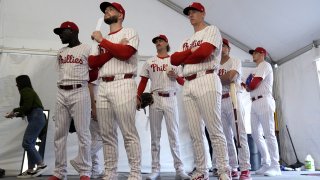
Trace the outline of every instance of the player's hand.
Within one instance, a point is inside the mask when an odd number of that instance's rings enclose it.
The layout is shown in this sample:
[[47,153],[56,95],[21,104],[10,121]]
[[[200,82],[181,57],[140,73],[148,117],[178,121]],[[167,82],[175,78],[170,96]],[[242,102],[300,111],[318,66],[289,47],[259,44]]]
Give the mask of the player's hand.
[[137,94],[136,103],[136,109],[139,111],[141,108],[141,99]]
[[193,53],[195,51],[200,47],[198,45],[197,47],[191,48],[191,52]]
[[16,116],[16,112],[15,114],[12,110],[12,112],[6,114],[5,117],[6,118],[11,118],[11,119]]
[[122,40],[118,43],[124,45],[128,45],[129,42],[127,38],[122,38],[124,39],[120,39]]
[[168,77],[172,80],[175,80],[177,77],[177,73],[173,70],[169,70],[167,73]]
[[97,41],[99,44],[103,39],[103,37],[100,31],[94,31],[91,36],[91,39]]

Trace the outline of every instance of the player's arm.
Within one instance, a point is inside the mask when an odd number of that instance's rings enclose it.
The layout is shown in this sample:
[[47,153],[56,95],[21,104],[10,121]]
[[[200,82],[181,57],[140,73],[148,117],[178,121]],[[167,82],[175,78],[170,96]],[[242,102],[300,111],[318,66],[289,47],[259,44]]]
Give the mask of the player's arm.
[[123,61],[129,60],[131,56],[135,54],[137,50],[133,47],[129,45],[120,44],[114,43],[111,42],[106,39],[104,39],[100,42],[100,46],[106,49],[111,55],[120,60]]
[[250,83],[248,83],[247,88],[246,87],[247,91],[251,91],[257,88],[261,83],[261,81],[264,79],[261,77],[253,77]]
[[111,59],[114,57],[109,53],[107,51],[106,53],[102,53],[98,55],[94,56],[95,55],[90,55],[88,58],[88,63],[89,67],[93,69],[102,67],[103,65]]
[[170,60],[171,64],[175,66],[178,66],[182,64],[184,60],[188,58],[188,56],[190,56],[192,54],[191,49],[190,49],[183,51],[179,52],[175,52],[175,53],[171,55]]
[[179,84],[182,86],[184,85],[185,79],[184,81],[183,77],[178,76],[177,75],[176,80],[178,83]]
[[96,86],[96,85],[90,82],[89,84],[88,82],[89,93],[90,91],[91,106],[91,116],[93,120],[97,121],[96,105],[94,91],[94,86]]
[[188,58],[184,60],[183,64],[196,64],[201,62],[206,59],[213,53],[216,48],[215,46],[209,43],[205,42],[198,47],[198,48],[194,50],[190,56],[188,56]]
[[97,80],[98,76],[98,73],[99,69],[97,68],[95,69],[90,69],[89,72],[89,83],[93,82],[93,81]]
[[114,57],[122,61],[125,61],[129,59],[132,55],[136,53],[137,50],[133,47],[129,45],[124,44],[120,42],[119,44],[115,43],[113,43],[104,38],[103,37],[100,31],[94,31],[91,36],[91,37],[99,43],[100,43],[100,46],[104,48]]
[[238,77],[239,73],[235,70],[231,70],[222,75],[220,77],[222,85],[227,85],[233,82],[234,82],[234,80]]
[[141,78],[140,82],[138,86],[137,93],[137,99],[136,97],[137,101],[136,108],[138,111],[141,107],[141,96],[145,89],[148,81],[148,78],[143,76],[141,76]]

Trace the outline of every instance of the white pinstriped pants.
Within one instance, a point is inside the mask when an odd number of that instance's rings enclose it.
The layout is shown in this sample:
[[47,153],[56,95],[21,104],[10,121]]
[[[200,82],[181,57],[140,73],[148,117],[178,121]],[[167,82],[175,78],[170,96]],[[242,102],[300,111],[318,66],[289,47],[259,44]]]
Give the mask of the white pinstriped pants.
[[165,119],[169,141],[171,152],[174,162],[174,166],[177,172],[183,171],[183,164],[180,158],[179,143],[179,135],[178,137],[179,129],[179,122],[177,104],[176,96],[165,97],[159,96],[157,92],[153,92],[154,103],[150,107],[149,111],[150,115],[150,123],[151,139],[152,161],[152,172],[160,172],[160,148],[161,128],[163,116]]
[[54,138],[55,154],[55,167],[53,175],[61,179],[65,179],[67,172],[67,164],[66,149],[67,137],[69,132],[69,128],[71,120],[71,116],[73,118],[79,142],[79,160],[80,176],[85,175],[90,177],[91,173],[91,167],[92,165],[90,152],[91,140],[90,129],[89,131],[91,111],[89,90],[87,86],[71,90],[66,90],[58,89],[57,95],[57,99],[55,113],[55,134]]
[[206,127],[209,133],[212,146],[216,156],[217,162],[218,173],[220,174],[230,170],[228,163],[227,145],[221,122],[221,83],[219,77],[214,73],[212,74],[207,74],[190,81],[186,81],[183,87],[183,99],[191,137],[192,139],[195,157],[195,162],[196,168],[199,173],[207,173],[207,161],[206,157],[204,141],[205,137],[205,132],[204,128]]
[[275,113],[275,102],[272,96],[264,96],[263,94],[263,98],[258,99],[252,102],[251,113],[251,118],[252,136],[256,144],[258,149],[261,154],[261,161],[262,165],[279,166],[279,153],[277,140],[275,134],[274,111]]
[[135,125],[136,103],[136,82],[132,79],[123,79],[109,82],[102,82],[99,84],[97,101],[97,115],[102,139],[104,146],[104,151],[105,169],[106,173],[104,179],[110,179],[115,178],[117,173],[118,153],[118,141],[117,128],[119,127],[122,133],[124,139],[124,143],[131,170],[128,180],[141,180],[141,150],[139,136]]
[[[251,166],[250,161],[250,152],[247,139],[247,134],[245,129],[244,120],[244,109],[242,104],[241,97],[239,93],[237,93],[237,100],[238,104],[237,115],[239,135],[241,148],[238,149],[239,153],[239,157],[237,156],[236,147],[234,141],[234,137],[237,137],[233,107],[231,97],[226,98],[222,99],[221,114],[221,119],[223,126],[223,130],[226,137],[228,150],[229,160],[229,165],[230,165],[232,169],[237,169],[239,167],[238,164],[238,157],[239,159],[240,170],[242,171],[247,170],[250,170]],[[214,157],[213,159],[213,166],[215,169],[215,159]],[[213,152],[213,158],[214,154]],[[238,139],[236,140],[239,141]]]

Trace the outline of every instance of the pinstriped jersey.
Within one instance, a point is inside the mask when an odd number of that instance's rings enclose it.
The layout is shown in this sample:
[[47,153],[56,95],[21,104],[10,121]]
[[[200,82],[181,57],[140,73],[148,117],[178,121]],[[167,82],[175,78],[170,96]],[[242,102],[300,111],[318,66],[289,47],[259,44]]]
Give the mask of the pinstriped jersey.
[[183,68],[183,76],[188,76],[195,73],[206,70],[211,69],[218,69],[220,63],[220,59],[222,47],[222,38],[220,32],[218,28],[212,25],[208,26],[202,30],[194,33],[191,37],[187,39],[183,42],[181,50],[184,51],[199,46],[203,43],[206,42],[211,44],[215,46],[216,48],[214,52],[206,59],[197,64],[186,64]]
[[[232,57],[230,57],[227,62],[223,63],[225,64],[220,64],[219,71],[218,70],[218,75],[221,76],[227,73],[228,71],[233,70],[237,71],[238,72],[238,76],[235,80],[234,82],[235,82],[237,90],[238,91],[240,90],[241,76],[242,73],[241,62],[240,60]],[[222,86],[222,93],[224,94],[230,92],[230,84],[227,84]]]
[[121,61],[115,58],[110,59],[108,62],[103,65],[99,71],[99,77],[113,76],[118,75],[126,74],[130,73],[136,75],[137,73],[137,55],[139,42],[139,38],[137,33],[136,32],[136,31],[131,28],[122,28],[121,30],[113,34],[109,34],[104,38],[106,39],[113,43],[120,43],[121,40],[125,38],[129,41],[128,44],[137,50],[135,54],[131,56],[129,60],[123,61]]
[[256,97],[260,95],[266,96],[268,95],[272,96],[273,77],[273,71],[271,66],[268,62],[264,61],[258,64],[258,66],[254,69],[253,73],[253,77],[260,77],[263,79],[260,84],[257,88],[250,92],[251,97]]
[[89,80],[89,76],[88,69],[89,71],[88,62],[88,58],[90,51],[90,46],[85,44],[81,44],[72,48],[68,47],[64,47],[59,50],[57,56],[58,78],[57,84],[60,85],[67,85],[80,84],[88,81]]
[[169,78],[167,74],[167,70],[171,70],[172,68],[180,77],[181,75],[181,66],[172,66],[170,62],[170,57],[164,58],[162,59],[156,56],[147,60],[143,66],[141,72],[140,76],[146,77],[150,79],[151,81],[151,92],[157,91],[162,92],[175,92],[177,89],[177,83],[175,79],[173,80]]

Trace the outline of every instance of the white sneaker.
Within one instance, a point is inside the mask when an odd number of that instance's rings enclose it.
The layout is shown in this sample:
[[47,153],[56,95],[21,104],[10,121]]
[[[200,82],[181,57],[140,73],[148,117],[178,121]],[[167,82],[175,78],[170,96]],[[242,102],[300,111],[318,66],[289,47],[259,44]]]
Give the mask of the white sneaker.
[[76,161],[72,159],[71,161],[70,159],[70,163],[77,172],[80,173],[80,167],[79,169],[78,165]]
[[264,173],[271,167],[267,165],[263,165],[261,168],[256,171],[255,172],[256,175],[264,175]]
[[281,171],[279,166],[272,166],[266,171],[265,171],[264,175],[267,176],[278,176],[282,175]]
[[160,173],[158,172],[154,172],[150,174],[149,174],[146,179],[149,180],[155,180],[160,177]]
[[176,172],[175,180],[189,180],[192,178],[190,176],[183,171],[178,171],[180,172]]
[[37,166],[36,170],[34,172],[36,173],[31,176],[33,177],[37,177],[44,173],[48,168],[47,165],[44,164],[44,165]]
[[231,180],[231,178],[230,174],[224,173],[220,174],[220,175],[218,179],[219,180]]

